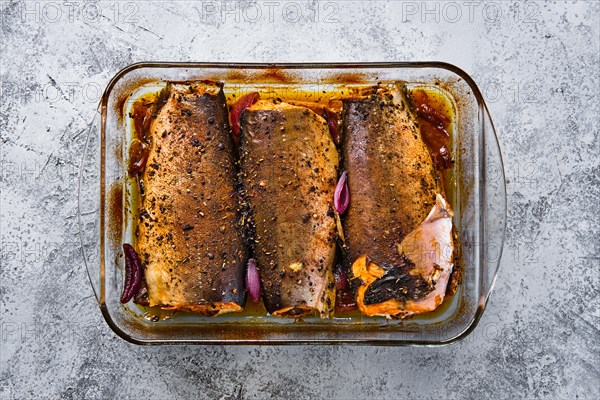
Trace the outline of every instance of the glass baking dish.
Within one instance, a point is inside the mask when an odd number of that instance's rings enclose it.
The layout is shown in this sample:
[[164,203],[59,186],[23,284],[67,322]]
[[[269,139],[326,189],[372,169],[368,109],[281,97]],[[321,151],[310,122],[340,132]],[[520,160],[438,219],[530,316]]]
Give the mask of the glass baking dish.
[[[97,114],[90,127],[82,160],[79,187],[79,225],[85,263],[90,280],[101,310],[109,326],[124,339],[139,344],[322,344],[346,343],[378,345],[424,345],[447,344],[465,337],[475,328],[484,310],[494,284],[502,252],[506,219],[506,193],[503,163],[493,124],[481,94],[475,83],[465,72],[454,66],[439,62],[332,64],[262,64],[162,63],[135,63],[118,72],[108,85],[102,97]],[[122,305],[119,300],[123,277],[122,243],[131,242],[132,222],[132,202],[127,171],[126,150],[131,137],[124,111],[133,94],[145,88],[159,87],[166,81],[193,81],[197,80],[219,80],[238,91],[257,87],[274,92],[285,90],[288,96],[298,88],[316,98],[327,89],[341,85],[371,85],[401,81],[409,85],[435,87],[450,99],[455,109],[455,122],[452,149],[455,160],[450,200],[455,213],[454,221],[461,243],[462,280],[456,294],[447,298],[435,312],[404,320],[390,320],[357,316],[321,320],[317,318],[283,319],[247,312],[210,318],[188,313],[179,313],[170,318],[149,318],[148,310],[133,304]]]

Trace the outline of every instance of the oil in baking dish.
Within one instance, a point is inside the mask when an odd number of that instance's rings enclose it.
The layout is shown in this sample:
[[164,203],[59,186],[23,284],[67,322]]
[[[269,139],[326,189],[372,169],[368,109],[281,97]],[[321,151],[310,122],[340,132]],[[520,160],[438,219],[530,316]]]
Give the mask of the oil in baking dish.
[[[140,95],[130,100],[126,106],[126,115],[129,119],[130,135],[129,143],[124,146],[127,161],[128,181],[126,216],[126,224],[132,233],[131,237],[135,239],[135,223],[137,219],[137,206],[144,191],[142,181],[139,177],[144,168],[148,154],[150,136],[148,133],[151,120],[164,101],[164,82],[146,90]],[[280,99],[291,103],[299,102],[316,108],[341,105],[341,99],[350,97],[369,86],[364,84],[348,85],[321,85],[316,89],[311,85],[307,86],[286,84],[262,86],[249,85],[225,86],[224,91],[229,105],[245,94],[255,91],[259,92],[263,99]],[[448,120],[445,129],[449,136],[449,148],[451,164],[441,171],[440,175],[449,203],[456,207],[456,160],[451,157],[454,155],[456,107],[448,93],[437,85],[406,84],[408,98],[413,111],[420,106],[425,105]],[[460,265],[456,265],[450,285],[450,290],[442,304],[432,312],[412,317],[410,321],[427,320],[430,324],[432,320],[442,320],[445,313],[456,308],[459,296],[454,296],[459,288],[461,272]],[[243,311],[235,314],[219,316],[219,319],[232,320],[242,319],[259,322],[265,318],[281,321],[279,318],[266,317],[267,313],[262,301],[257,304],[248,301]],[[336,311],[333,321],[345,322],[380,323],[382,319],[363,316],[357,309]],[[152,321],[174,318],[174,312],[138,305],[136,314]],[[421,130],[423,136],[434,137],[439,131],[431,122],[415,113],[415,117]],[[176,318],[203,318],[190,313],[178,312]],[[332,323],[310,317],[310,323]],[[394,84],[390,82],[378,85]]]

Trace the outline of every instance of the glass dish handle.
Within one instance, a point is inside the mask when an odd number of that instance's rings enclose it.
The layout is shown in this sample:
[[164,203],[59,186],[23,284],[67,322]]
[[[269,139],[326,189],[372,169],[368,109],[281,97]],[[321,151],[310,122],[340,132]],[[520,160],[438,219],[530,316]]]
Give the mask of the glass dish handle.
[[483,216],[483,261],[485,267],[483,273],[483,284],[484,304],[487,304],[497,276],[501,259],[505,235],[507,212],[507,200],[505,175],[501,151],[494,127],[488,109],[484,106],[483,113],[483,144],[485,164],[483,170],[484,181],[482,186],[484,191],[483,196],[484,211]]
[[100,116],[99,109],[89,126],[80,166],[78,192],[78,216],[79,234],[84,262],[91,285],[97,300],[100,300],[100,221],[99,217],[100,213]]

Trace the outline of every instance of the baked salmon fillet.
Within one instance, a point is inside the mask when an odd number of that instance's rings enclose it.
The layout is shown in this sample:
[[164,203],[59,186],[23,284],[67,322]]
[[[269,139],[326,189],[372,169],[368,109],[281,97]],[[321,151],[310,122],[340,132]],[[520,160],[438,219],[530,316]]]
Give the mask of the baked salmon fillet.
[[391,89],[375,88],[355,98],[344,100],[342,117],[345,131],[343,146],[344,167],[348,174],[348,182],[351,200],[344,223],[346,242],[345,257],[356,292],[356,301],[361,313],[370,316],[403,317],[434,310],[442,302],[453,266],[452,211],[447,203],[429,152],[409,110],[401,87],[394,85]]
[[244,280],[247,257],[238,210],[239,200],[236,188],[236,171],[225,97],[221,85],[210,83],[169,85],[167,101],[158,112],[150,128],[151,138],[150,151],[142,179],[143,189],[137,232],[137,249],[144,266],[149,305],[168,309],[196,312],[210,316],[242,310],[246,297]]
[[338,153],[325,120],[306,107],[293,105],[274,100],[261,100],[243,112],[241,119],[241,170],[246,199],[250,206],[255,257],[260,276],[264,304],[271,315],[293,317],[317,313],[323,318],[331,316],[335,302],[335,292],[332,273],[336,244],[336,227],[333,210],[333,201],[338,169]]

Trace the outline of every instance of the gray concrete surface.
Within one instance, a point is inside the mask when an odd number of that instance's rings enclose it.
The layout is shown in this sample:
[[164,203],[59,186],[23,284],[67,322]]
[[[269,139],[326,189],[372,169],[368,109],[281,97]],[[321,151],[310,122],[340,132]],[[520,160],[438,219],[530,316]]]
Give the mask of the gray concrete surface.
[[[295,1],[261,2],[243,12],[238,3],[228,3],[226,13],[221,2],[141,1],[104,2],[2,1],[0,46],[2,94],[0,108],[1,166],[0,238],[2,246],[0,278],[1,348],[0,396],[4,399],[42,398],[95,399],[121,398],[176,399],[431,398],[502,398],[595,399],[600,397],[599,349],[600,193],[600,144],[598,134],[600,76],[599,47],[600,6],[599,2],[426,2]],[[85,128],[92,118],[102,88],[118,70],[130,63],[147,60],[203,61],[361,61],[442,60],[458,65],[471,74],[483,90],[495,122],[506,163],[509,206],[507,241],[495,292],[478,329],[464,342],[441,348],[385,348],[344,346],[286,347],[138,347],[122,341],[104,324],[86,277],[78,244],[76,188]]]

